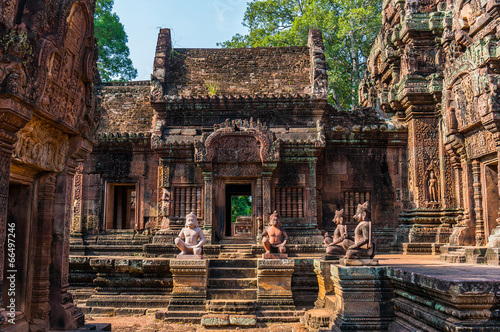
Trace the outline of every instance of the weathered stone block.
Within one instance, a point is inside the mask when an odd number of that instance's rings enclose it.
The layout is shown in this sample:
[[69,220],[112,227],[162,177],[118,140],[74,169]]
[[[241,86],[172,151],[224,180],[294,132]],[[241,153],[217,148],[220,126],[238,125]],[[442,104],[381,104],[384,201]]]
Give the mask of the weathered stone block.
[[201,325],[209,327],[215,327],[226,326],[230,325],[230,323],[229,316],[224,314],[207,314],[209,315],[204,315],[201,319]]
[[258,291],[258,299],[291,299],[292,297],[291,284],[294,265],[294,260],[288,259],[259,259],[257,263]]
[[206,291],[208,279],[208,260],[181,260],[173,259],[170,263],[171,270],[173,278],[173,284],[172,297],[206,298]]
[[392,296],[392,288],[386,274],[386,268],[378,266],[349,266],[331,265],[330,274],[335,290],[335,296],[328,297],[327,301],[334,301],[326,306],[333,310],[331,327],[333,331],[362,330],[385,330],[393,319]]
[[255,315],[229,315],[229,321],[230,325],[243,326],[255,326],[257,323],[257,319]]

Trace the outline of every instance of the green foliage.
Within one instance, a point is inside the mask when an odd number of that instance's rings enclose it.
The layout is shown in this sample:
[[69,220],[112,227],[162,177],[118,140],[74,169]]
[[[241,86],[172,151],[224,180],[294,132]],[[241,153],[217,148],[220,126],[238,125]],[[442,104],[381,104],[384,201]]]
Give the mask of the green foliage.
[[117,14],[112,12],[114,0],[97,0],[94,18],[95,34],[98,46],[98,61],[97,65],[102,81],[106,82],[113,81],[126,81],[131,80],[137,77],[137,70],[133,67],[131,59],[129,58],[130,52],[127,45],[128,39],[123,26],[120,22]]
[[237,217],[240,216],[250,216],[251,214],[252,201],[251,196],[231,196],[231,222],[235,222]]
[[248,4],[243,23],[250,30],[247,35],[236,34],[233,38],[218,45],[231,48],[250,47],[293,46],[307,45],[308,31],[313,28],[322,30],[325,46],[325,55],[328,67],[329,85],[329,100],[339,108],[346,109],[352,108],[357,102],[357,90],[359,82],[366,68],[366,60],[372,44],[380,29],[381,25],[382,0],[252,0]]
[[208,80],[204,82],[206,86],[207,87],[209,96],[213,96],[217,94],[219,90],[220,86],[218,82],[219,81],[212,80]]

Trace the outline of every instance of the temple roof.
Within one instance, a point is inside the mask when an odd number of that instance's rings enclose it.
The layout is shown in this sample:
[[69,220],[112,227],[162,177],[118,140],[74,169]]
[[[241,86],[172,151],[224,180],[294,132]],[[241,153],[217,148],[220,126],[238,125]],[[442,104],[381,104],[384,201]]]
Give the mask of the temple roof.
[[309,30],[308,46],[286,47],[270,47],[230,49],[226,48],[218,49],[176,49],[171,47],[170,29],[161,29],[159,34],[152,78],[152,102],[159,102],[181,98],[196,98],[202,96],[214,97],[259,98],[275,97],[284,95],[303,96],[314,99],[327,99],[327,79],[322,36],[320,30]]
[[166,84],[165,94],[170,95],[186,96],[209,95],[251,95],[249,96],[276,94],[311,94],[310,70],[311,70],[309,47],[272,47],[267,48],[213,49],[173,49],[171,58],[167,67]]

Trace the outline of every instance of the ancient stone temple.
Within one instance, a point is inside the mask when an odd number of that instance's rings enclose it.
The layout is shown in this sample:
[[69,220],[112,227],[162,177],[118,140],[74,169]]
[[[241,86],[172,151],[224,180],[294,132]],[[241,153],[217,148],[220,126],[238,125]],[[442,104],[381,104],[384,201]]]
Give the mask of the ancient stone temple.
[[[337,331],[351,330],[428,331],[495,331],[500,324],[499,230],[498,121],[500,79],[500,4],[497,0],[471,1],[416,1],[386,0],[383,6],[383,27],[368,58],[368,70],[358,89],[362,107],[348,112],[338,111],[327,103],[327,76],[321,32],[311,29],[307,46],[245,49],[173,49],[168,28],[160,30],[151,81],[102,84],[98,87],[97,100],[102,119],[98,132],[98,142],[87,159],[76,167],[72,200],[70,278],[72,295],[85,313],[110,315],[155,313],[157,318],[169,321],[196,322],[208,326],[236,326],[272,322],[302,321],[310,330]],[[233,215],[237,197],[245,197],[250,213]],[[197,236],[184,242],[184,228],[189,227]],[[337,247],[325,249],[324,243],[339,241]],[[199,242],[204,250],[185,247]],[[455,263],[488,263],[473,266]]]
[[98,121],[94,106],[94,84],[97,80],[95,42],[93,35],[94,1],[0,1],[0,281],[0,331],[45,331],[49,329],[74,329],[83,323],[83,313],[74,306],[68,290],[69,254],[69,239],[74,176],[78,165],[91,150]]
[[[379,251],[390,251],[394,231],[398,228],[398,216],[407,197],[405,184],[406,128],[380,119],[378,114],[368,109],[346,112],[335,111],[327,102],[327,80],[321,31],[310,30],[308,46],[298,47],[240,49],[172,49],[169,29],[162,29],[159,34],[151,82],[104,83],[98,90],[98,103],[102,117],[97,145],[83,164],[76,170],[73,225],[71,238],[74,294],[90,312],[120,313],[167,306],[172,289],[172,275],[164,275],[157,287],[147,274],[161,276],[161,270],[171,271],[168,258],[175,258],[179,251],[174,243],[190,211],[196,215],[207,241],[203,248],[203,258],[231,260],[225,263],[215,260],[209,265],[210,275],[217,279],[217,269],[241,268],[241,277],[255,279],[256,261],[244,261],[264,252],[261,235],[274,211],[278,213],[289,237],[286,253],[298,259],[286,271],[293,273],[292,284],[295,300],[313,304],[317,289],[311,256],[323,253],[323,232],[334,227],[332,220],[336,209],[345,209],[347,227],[353,230],[356,222],[352,218],[358,203],[369,201],[373,206],[373,231],[380,240]],[[203,300],[225,299],[241,295],[255,314],[257,287],[244,287],[244,294],[232,291],[236,286],[221,285],[225,290],[210,289],[210,283],[221,282],[209,280],[208,294]],[[236,223],[231,221],[231,199],[235,196],[251,197],[251,216],[240,216]],[[134,271],[143,277],[131,288],[121,276]],[[282,307],[290,308],[291,292]],[[129,256],[125,261],[115,256]]]

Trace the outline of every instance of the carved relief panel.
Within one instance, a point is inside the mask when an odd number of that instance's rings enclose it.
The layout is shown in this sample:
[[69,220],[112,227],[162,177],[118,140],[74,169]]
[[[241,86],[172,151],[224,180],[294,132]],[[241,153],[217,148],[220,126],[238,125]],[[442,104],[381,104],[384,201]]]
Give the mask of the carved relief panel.
[[453,86],[452,91],[454,96],[456,107],[455,114],[458,125],[459,130],[463,128],[476,123],[480,120],[478,112],[476,112],[476,102],[473,80],[471,75],[467,75],[458,83]]
[[85,97],[92,95],[87,92],[91,87],[85,83],[92,81],[94,66],[94,56],[89,43],[94,42],[89,40],[90,26],[86,19],[87,15],[85,7],[75,3],[67,19],[67,27],[61,47],[57,47],[56,37],[50,36],[43,41],[39,59],[39,66],[48,68],[40,80],[40,88],[42,92],[38,101],[39,107],[59,121],[71,127],[76,129],[79,118],[87,107]]
[[[423,207],[428,205],[430,201],[429,188],[431,185],[435,194],[432,198],[439,197],[440,180],[441,176],[439,158],[439,141],[436,120],[431,118],[425,119],[413,119],[409,127],[410,131],[408,148],[409,148],[408,160],[409,170],[409,182],[410,198],[417,207]],[[437,202],[431,205],[437,206]]]
[[43,122],[35,116],[18,134],[19,140],[15,143],[14,148],[13,158],[18,161],[23,163],[32,164],[45,169],[59,172],[63,170],[65,165],[66,159],[69,149],[69,136],[62,132]]

